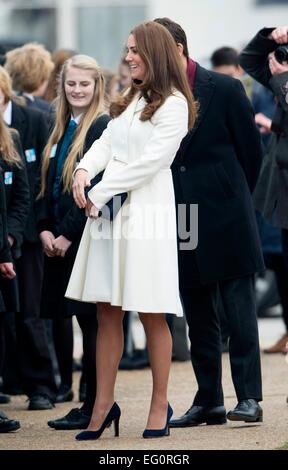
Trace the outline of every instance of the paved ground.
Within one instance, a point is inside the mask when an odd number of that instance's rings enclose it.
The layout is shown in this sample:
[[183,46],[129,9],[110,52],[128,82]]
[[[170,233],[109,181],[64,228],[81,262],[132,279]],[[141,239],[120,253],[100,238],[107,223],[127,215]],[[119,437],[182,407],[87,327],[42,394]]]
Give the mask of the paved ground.
[[[121,371],[118,376],[116,397],[122,410],[122,415],[120,423],[120,438],[114,438],[108,429],[100,440],[92,442],[78,442],[74,439],[75,431],[56,431],[49,428],[46,424],[46,420],[64,415],[70,408],[78,406],[77,402],[70,404],[60,404],[53,410],[32,412],[27,410],[27,404],[24,397],[14,397],[11,403],[0,408],[12,417],[20,419],[22,427],[18,432],[7,434],[2,434],[0,440],[0,449],[56,449],[81,449],[85,450],[92,449],[106,450],[149,449],[167,450],[172,449],[192,450],[197,449],[274,449],[282,446],[288,439],[288,407],[286,403],[286,397],[288,393],[288,365],[283,355],[276,355],[270,356],[262,355],[264,400],[263,404],[264,414],[264,424],[231,423],[221,426],[200,426],[196,428],[171,430],[171,436],[163,439],[145,441],[141,436],[146,420],[149,404],[148,400],[151,388],[151,378],[149,369],[127,372]],[[169,392],[169,398],[176,416],[184,412],[190,404],[196,388],[194,379],[189,362],[181,363],[173,363],[171,374]],[[261,345],[265,346],[279,336],[283,328],[280,319],[268,319],[259,321],[260,329]],[[223,357],[223,379],[225,398],[225,402],[227,409],[235,405],[235,397],[230,375],[228,355],[226,353]],[[79,374],[75,374],[74,387],[76,397],[79,381]]]

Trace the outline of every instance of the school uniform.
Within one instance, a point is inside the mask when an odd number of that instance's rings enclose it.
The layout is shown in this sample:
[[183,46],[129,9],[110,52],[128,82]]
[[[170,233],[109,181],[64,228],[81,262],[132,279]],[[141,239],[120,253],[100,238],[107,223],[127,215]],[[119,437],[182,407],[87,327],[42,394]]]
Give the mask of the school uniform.
[[[3,328],[2,326],[3,320],[2,313],[8,311],[16,311],[19,309],[18,294],[17,283],[16,279],[9,280],[5,279],[0,274],[0,340],[1,344],[0,349],[0,367],[2,366],[3,358],[2,359],[3,351]],[[12,262],[12,257],[8,240],[7,225],[7,216],[6,203],[5,188],[2,168],[0,163],[0,263]],[[0,374],[1,376],[1,369]]]
[[[7,162],[0,157],[0,162],[4,178],[4,184],[7,208],[7,228],[8,234],[13,238],[14,243],[11,249],[14,260],[21,256],[21,247],[23,240],[23,236],[29,211],[30,197],[27,174],[24,158],[21,151],[21,161],[19,165],[14,163],[12,164]],[[13,137],[19,151],[21,148],[19,138],[16,134]]]
[[[20,306],[20,314],[16,316],[17,340],[17,349],[22,352],[16,360],[16,346],[10,350],[8,357],[8,366],[6,370],[10,376],[12,367],[9,363],[9,356],[12,361],[20,363],[21,374],[24,390],[28,396],[39,392],[53,397],[56,389],[52,362],[49,349],[45,325],[40,316],[40,307],[43,272],[43,258],[42,247],[38,235],[36,227],[35,201],[40,189],[40,178],[42,153],[48,139],[48,127],[45,117],[40,111],[34,110],[10,101],[4,114],[5,123],[18,131],[20,137],[28,180],[29,202],[27,221],[22,232],[21,256],[17,256],[16,267],[19,288]],[[12,328],[10,324],[10,334]]]
[[[80,313],[95,313],[95,306],[80,302],[67,302],[64,296],[86,220],[84,209],[78,209],[73,199],[72,192],[63,192],[62,171],[61,175],[57,174],[57,166],[59,169],[59,157],[63,158],[63,165],[68,153],[71,142],[66,151],[66,156],[61,155],[61,149],[65,135],[65,133],[57,145],[52,149],[47,179],[47,190],[43,198],[37,201],[38,221],[38,229],[39,233],[45,230],[51,231],[55,237],[62,235],[72,242],[64,258],[58,256],[50,258],[45,256],[44,280],[43,285],[41,315],[45,318],[56,318],[60,316],[69,316]],[[106,115],[101,115],[92,125],[87,133],[84,146],[84,151],[87,152],[93,142],[99,138],[106,127],[110,118]],[[69,129],[67,125],[65,132]],[[57,188],[54,186],[58,184]]]
[[[21,256],[21,248],[24,230],[29,210],[29,189],[26,169],[23,155],[19,152],[21,156],[22,160],[19,165],[7,163],[0,155],[0,164],[3,172],[4,186],[7,209],[7,233],[13,238],[14,243],[11,249],[12,257],[14,261]],[[3,370],[3,376],[4,388],[7,384],[16,385],[19,380],[19,371],[15,321],[14,308],[18,308],[17,301],[19,289],[18,279],[9,280],[1,278],[1,290],[4,301],[4,310],[11,312],[11,314],[5,316],[3,320],[4,333],[6,341],[4,369]],[[19,138],[14,134],[14,141],[20,152],[20,147]]]
[[[62,235],[72,242],[64,257],[45,257],[43,290],[42,294],[41,315],[46,318],[52,318],[54,326],[54,341],[60,369],[61,369],[61,386],[71,387],[72,363],[72,354],[69,362],[69,334],[65,334],[58,345],[58,329],[63,329],[63,321],[66,317],[66,331],[67,329],[67,319],[75,314],[83,334],[83,371],[85,371],[87,388],[86,397],[82,409],[87,415],[91,415],[96,395],[96,344],[95,339],[97,332],[97,325],[96,308],[93,304],[67,300],[64,296],[70,276],[86,220],[84,209],[77,208],[71,192],[63,191],[62,171],[77,129],[78,122],[73,119],[67,124],[64,134],[56,146],[52,149],[47,179],[47,189],[45,195],[37,202],[38,216],[38,229],[40,234],[43,230],[51,231],[55,237]],[[84,152],[88,151],[94,141],[98,139],[107,125],[110,119],[108,115],[103,115],[96,119],[87,132],[84,147]]]

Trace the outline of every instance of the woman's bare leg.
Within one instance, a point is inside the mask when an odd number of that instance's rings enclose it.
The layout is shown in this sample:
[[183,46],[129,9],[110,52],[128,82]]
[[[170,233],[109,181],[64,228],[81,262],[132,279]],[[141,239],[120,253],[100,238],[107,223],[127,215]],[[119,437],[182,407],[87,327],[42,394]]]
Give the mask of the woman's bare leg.
[[144,327],[147,339],[147,345],[148,349],[153,381],[153,388],[149,415],[146,428],[149,429],[161,429],[165,427],[167,418],[167,392],[172,353],[172,337],[164,315],[160,314],[150,314],[144,313],[139,315],[140,319]]
[[108,413],[114,402],[114,389],[119,363],[122,357],[124,344],[122,323],[125,312],[122,311],[120,307],[114,307],[107,303],[98,303],[97,308],[98,330],[96,348],[96,363],[97,391],[96,398],[91,419],[88,430],[95,431],[99,429]]

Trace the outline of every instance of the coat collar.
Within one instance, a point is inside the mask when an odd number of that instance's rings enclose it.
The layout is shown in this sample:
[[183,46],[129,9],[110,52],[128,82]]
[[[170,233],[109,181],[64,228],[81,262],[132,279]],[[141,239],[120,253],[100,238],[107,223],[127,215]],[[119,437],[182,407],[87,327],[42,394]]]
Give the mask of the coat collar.
[[133,118],[135,113],[142,111],[147,103],[144,97],[140,95],[139,91],[134,97],[132,101],[128,106],[125,111],[125,117],[127,121],[129,127],[131,126]]
[[12,116],[11,127],[14,128],[14,127],[18,129],[18,126],[23,127],[21,126],[26,125],[26,121],[24,112],[22,110],[22,106],[18,104],[17,104],[12,101]]
[[183,139],[180,147],[179,152],[181,152],[181,156],[183,159],[185,151],[192,140],[196,132],[204,118],[215,89],[215,85],[211,74],[197,63],[195,81],[193,91],[194,98],[197,100],[199,106],[198,115],[194,126]]

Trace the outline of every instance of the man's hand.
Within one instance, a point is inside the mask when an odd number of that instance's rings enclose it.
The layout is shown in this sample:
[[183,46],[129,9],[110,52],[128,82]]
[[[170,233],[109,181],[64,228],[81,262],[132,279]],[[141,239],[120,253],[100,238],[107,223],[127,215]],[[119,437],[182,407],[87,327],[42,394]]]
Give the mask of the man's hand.
[[11,280],[16,276],[16,274],[13,267],[13,263],[11,262],[8,262],[4,263],[0,263],[0,272],[3,278]]
[[11,248],[13,246],[15,242],[15,239],[10,235],[8,235],[8,241]]
[[279,44],[283,44],[288,43],[288,26],[281,26],[283,27],[278,27],[272,31],[272,33],[268,36],[272,39],[277,43]]
[[86,199],[84,190],[85,188],[90,186],[90,179],[87,171],[82,169],[80,169],[76,171],[73,184],[72,187],[73,195],[76,205],[80,208],[85,208],[86,204]]
[[53,257],[55,256],[53,242],[55,239],[55,237],[53,233],[49,231],[42,231],[39,236],[42,243],[44,253],[49,257]]
[[272,76],[283,73],[288,71],[288,64],[286,63],[284,63],[280,64],[275,58],[274,53],[271,53],[269,56],[269,66]]
[[60,236],[55,239],[54,238],[53,244],[55,256],[58,256],[65,257],[65,255],[69,247],[71,246],[72,242],[62,235],[60,235]]
[[87,198],[87,201],[85,209],[85,213],[86,217],[88,217],[96,219],[99,217],[99,211],[93,204],[89,198]]
[[255,121],[258,126],[260,126],[259,131],[260,129],[260,133],[265,134],[270,133],[271,131],[271,126],[272,122],[271,119],[270,119],[262,113],[257,113],[255,116]]

